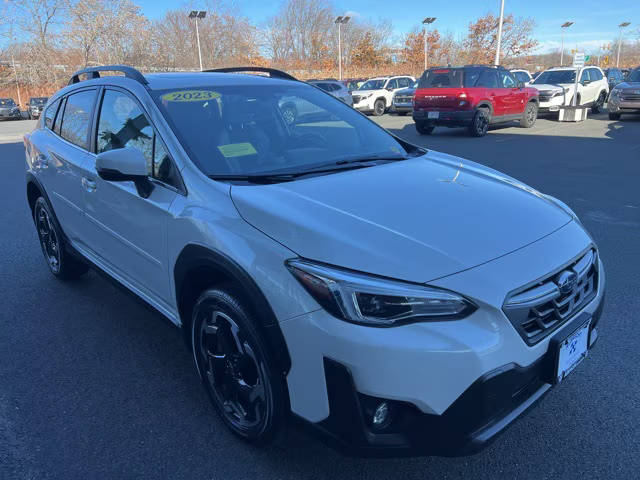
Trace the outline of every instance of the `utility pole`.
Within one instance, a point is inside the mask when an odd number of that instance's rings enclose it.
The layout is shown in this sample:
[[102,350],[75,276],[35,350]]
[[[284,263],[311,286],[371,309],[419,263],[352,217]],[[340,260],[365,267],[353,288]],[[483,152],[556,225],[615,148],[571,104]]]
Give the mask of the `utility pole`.
[[619,25],[620,30],[620,34],[618,46],[617,56],[616,67],[619,67],[620,55],[622,41],[623,35],[623,28],[624,28],[630,25],[630,22],[624,22]]
[[564,44],[564,30],[572,25],[573,25],[574,22],[565,22],[565,23],[561,25],[561,53],[560,66],[564,65],[563,64]]
[[13,56],[13,52],[11,56],[14,73],[14,77],[16,86],[18,102],[18,105],[21,105],[21,97],[17,72],[14,55]]
[[424,26],[424,69],[426,72],[428,65],[428,26],[436,20],[436,17],[426,17],[422,22]]
[[501,6],[498,27],[497,49],[496,51],[495,62],[494,62],[496,66],[500,64],[500,53],[501,47],[502,33],[504,13],[504,0],[501,0]]
[[338,56],[339,76],[339,80],[342,81],[342,56],[341,33],[341,25],[346,23],[350,20],[350,16],[339,16],[335,19],[335,23],[338,27]]
[[206,18],[206,11],[191,11],[188,15],[190,19],[195,19],[197,42],[199,62],[200,70],[201,72],[203,69],[201,51],[200,41],[199,34],[198,19]]

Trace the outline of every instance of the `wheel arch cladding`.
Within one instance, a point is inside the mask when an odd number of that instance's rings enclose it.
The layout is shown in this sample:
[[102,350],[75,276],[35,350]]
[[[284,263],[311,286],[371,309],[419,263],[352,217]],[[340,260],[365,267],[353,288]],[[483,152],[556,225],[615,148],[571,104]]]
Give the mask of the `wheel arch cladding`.
[[190,333],[191,327],[193,306],[202,292],[208,288],[231,285],[247,304],[259,330],[271,351],[280,371],[286,374],[290,369],[291,361],[284,337],[271,307],[263,293],[248,273],[232,259],[221,253],[199,245],[190,244],[183,249],[178,257],[174,267],[175,293],[185,341],[188,347],[191,348]]
[[483,108],[488,110],[489,115],[492,115],[493,111],[493,108],[490,102],[481,102],[477,105],[476,109],[483,109]]
[[27,180],[27,197],[28,203],[32,213],[33,214],[36,201],[38,197],[43,196],[43,194],[40,188],[37,183],[32,179]]

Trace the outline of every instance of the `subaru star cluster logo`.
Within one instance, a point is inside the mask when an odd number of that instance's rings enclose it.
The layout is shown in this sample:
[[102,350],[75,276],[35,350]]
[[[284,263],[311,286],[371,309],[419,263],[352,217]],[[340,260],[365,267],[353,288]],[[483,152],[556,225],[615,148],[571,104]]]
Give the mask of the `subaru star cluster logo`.
[[573,291],[577,283],[578,277],[576,272],[567,270],[561,273],[558,277],[557,282],[556,282],[561,294],[566,295]]

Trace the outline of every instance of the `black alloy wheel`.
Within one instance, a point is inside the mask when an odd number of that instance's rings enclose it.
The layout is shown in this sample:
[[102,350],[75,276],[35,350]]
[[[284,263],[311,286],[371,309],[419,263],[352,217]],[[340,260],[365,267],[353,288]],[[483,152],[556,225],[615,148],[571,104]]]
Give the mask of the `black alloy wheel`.
[[73,280],[85,274],[88,270],[88,265],[81,260],[68,253],[65,244],[64,237],[56,220],[46,201],[43,197],[39,197],[34,204],[34,221],[43,254],[51,272],[58,278],[62,280]]
[[606,101],[606,94],[603,90],[603,92],[601,92],[598,98],[591,108],[592,113],[596,114],[600,113]]
[[267,355],[267,349],[239,296],[224,290],[212,289],[204,292],[194,306],[192,328],[192,341],[194,357],[199,374],[214,406],[231,431],[246,441],[259,444],[269,443],[282,424],[284,400],[282,395],[283,383],[278,377]]
[[534,126],[536,122],[538,113],[538,105],[534,102],[529,102],[526,107],[522,118],[520,122],[520,126],[524,128],[530,128]]
[[478,137],[482,137],[487,133],[489,124],[489,115],[486,109],[480,109],[477,110],[469,127],[469,131],[471,136]]
[[374,116],[379,116],[383,115],[386,109],[386,105],[384,100],[382,99],[377,99],[374,103],[374,108],[373,112]]

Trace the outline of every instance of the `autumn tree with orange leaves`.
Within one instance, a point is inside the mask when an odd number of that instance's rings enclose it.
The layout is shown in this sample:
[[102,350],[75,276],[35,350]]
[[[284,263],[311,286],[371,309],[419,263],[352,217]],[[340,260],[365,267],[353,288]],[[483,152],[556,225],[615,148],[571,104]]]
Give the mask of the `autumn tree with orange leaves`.
[[[469,24],[467,37],[463,42],[463,50],[462,55],[466,63],[493,63],[497,46],[498,26],[499,18],[490,13]],[[504,17],[503,24],[501,50],[501,63],[522,55],[527,55],[538,45],[538,41],[531,37],[535,23],[532,18],[515,18],[512,13]]]
[[[418,27],[414,27],[414,29],[405,35],[403,42],[402,55],[402,62],[406,64],[410,69],[410,71],[421,71],[424,66],[424,31]],[[443,55],[440,33],[435,29],[427,32],[428,56],[428,65],[434,65],[442,63],[441,59]]]

